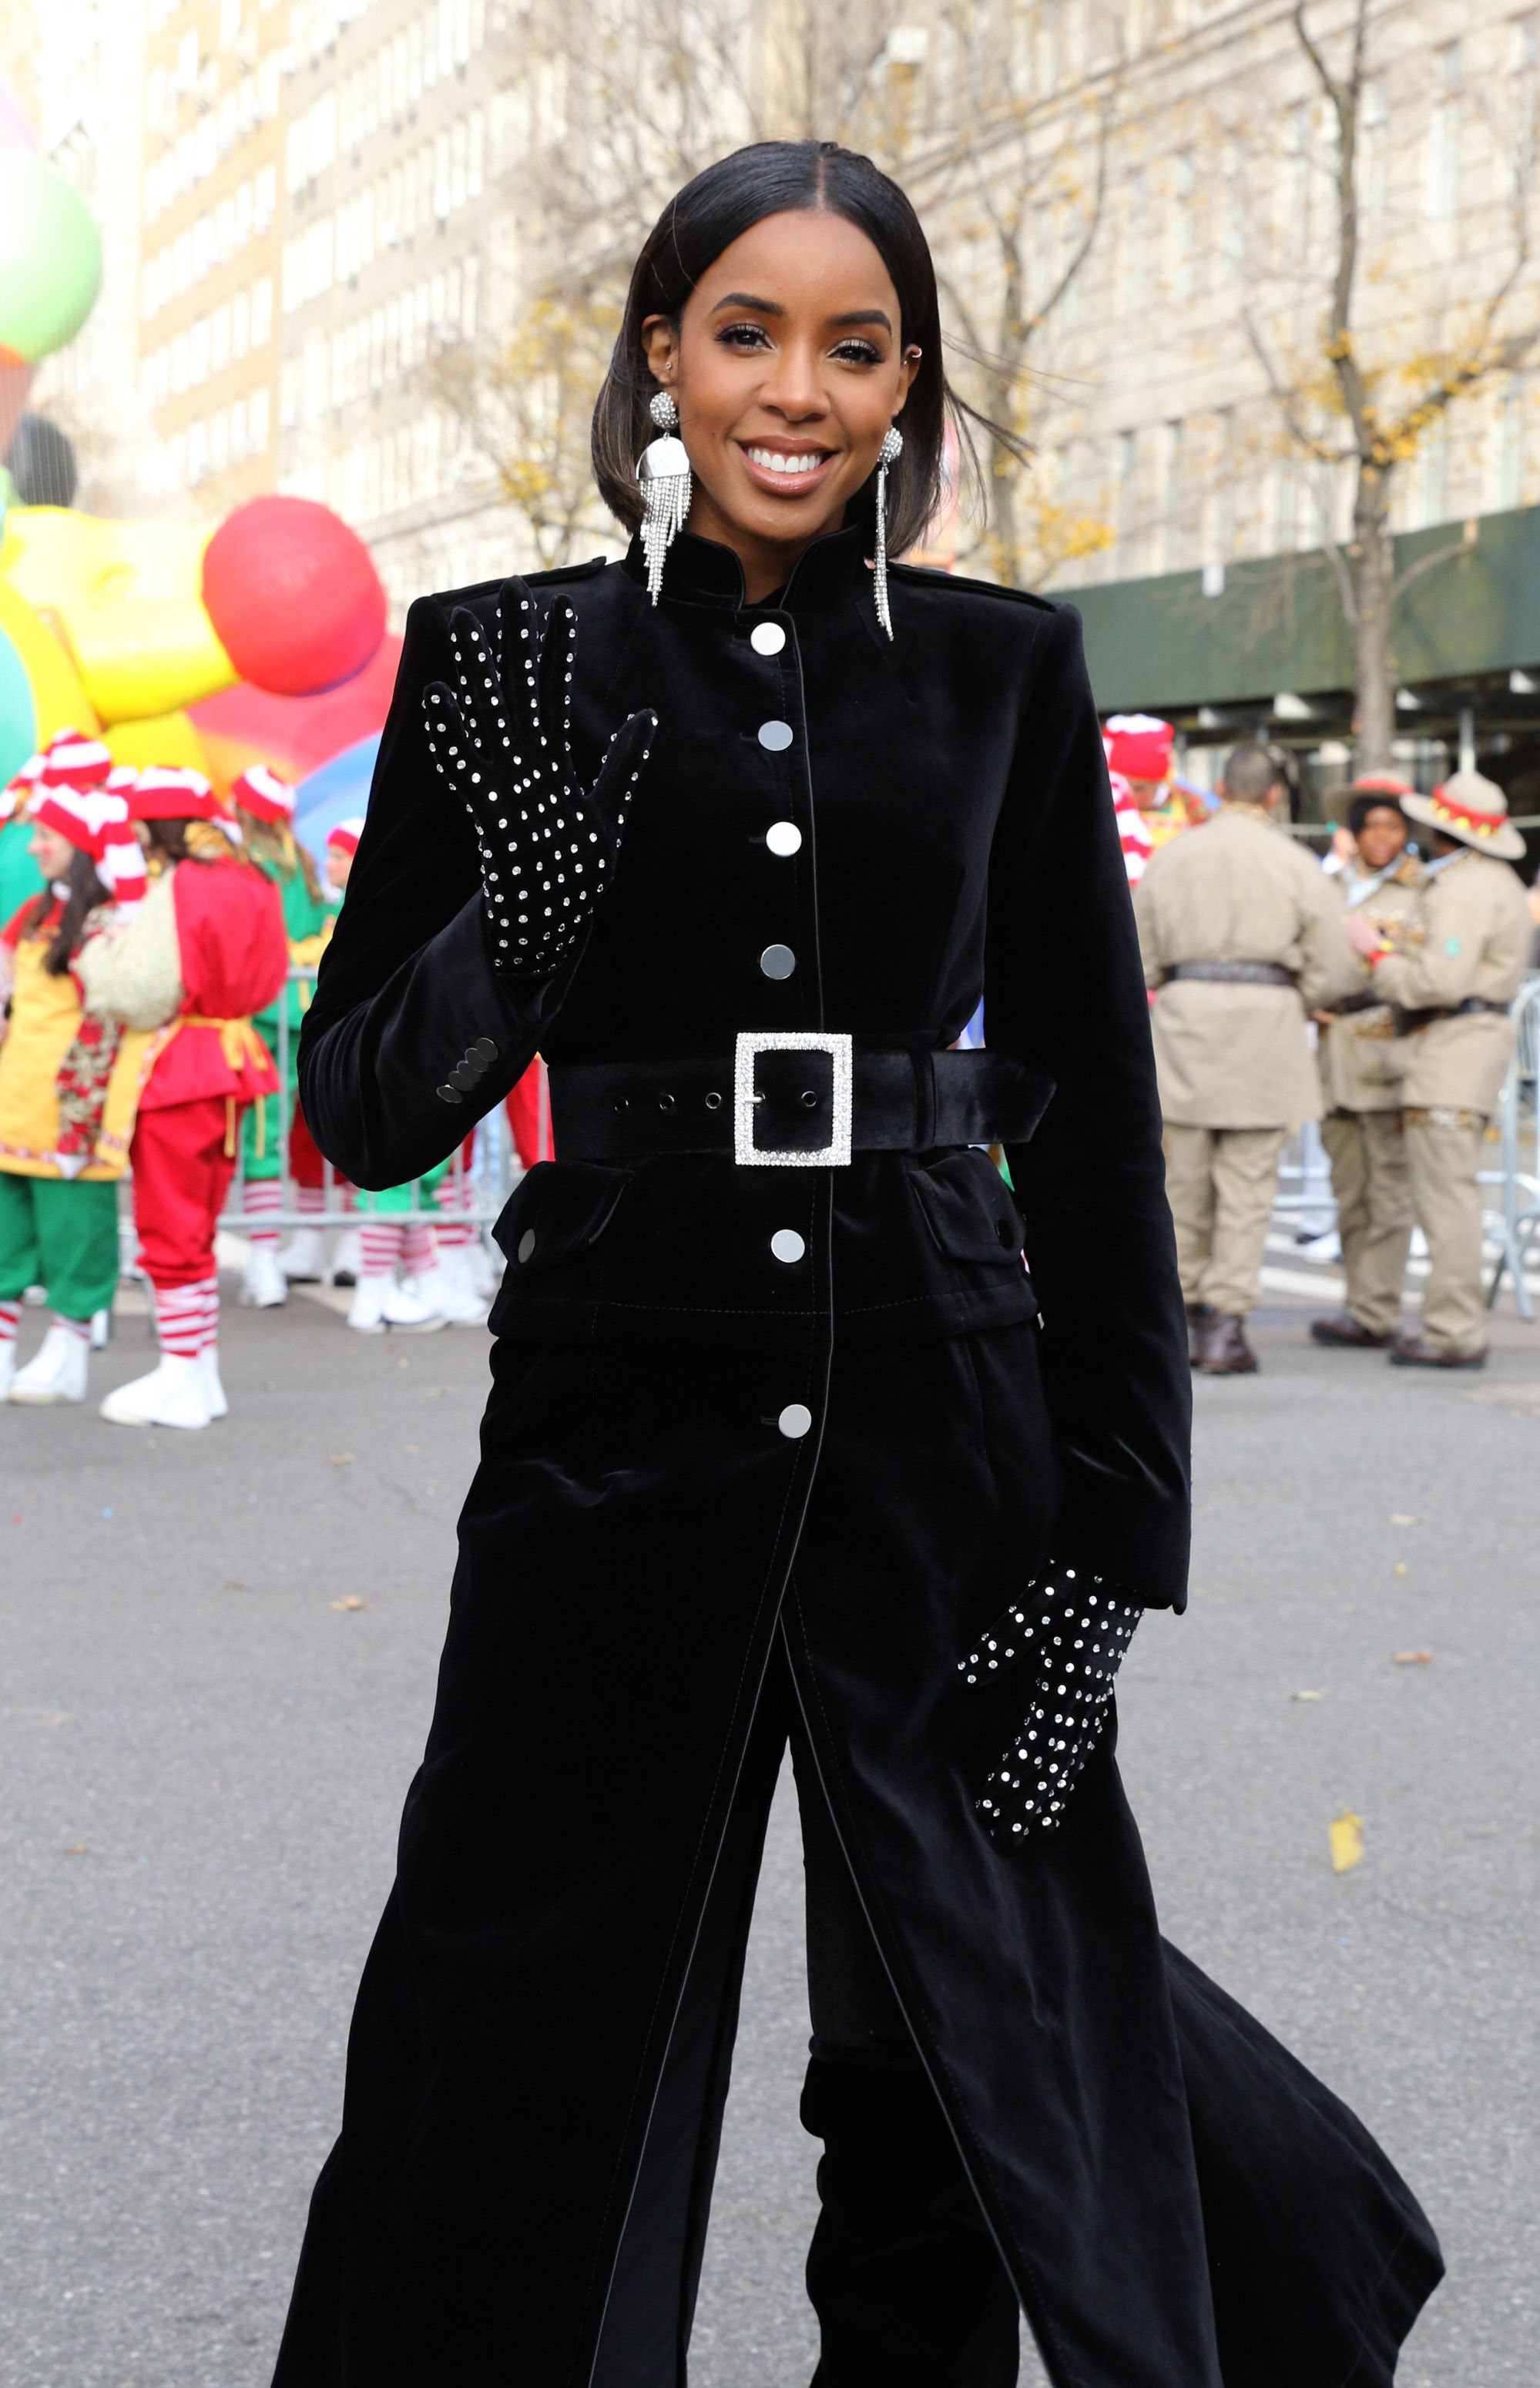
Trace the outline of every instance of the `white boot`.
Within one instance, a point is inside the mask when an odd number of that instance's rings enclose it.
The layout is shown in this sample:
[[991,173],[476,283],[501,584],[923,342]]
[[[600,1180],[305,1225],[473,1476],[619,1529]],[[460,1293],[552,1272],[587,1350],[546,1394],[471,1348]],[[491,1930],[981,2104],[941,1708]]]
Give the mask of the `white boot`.
[[479,1300],[468,1282],[466,1274],[458,1264],[462,1255],[454,1251],[442,1254],[437,1265],[414,1279],[409,1289],[451,1325],[485,1325],[488,1315],[488,1305]]
[[335,1285],[356,1285],[363,1277],[362,1238],[358,1228],[345,1228],[339,1233],[332,1263],[332,1279]]
[[166,1355],[149,1374],[116,1390],[101,1404],[99,1415],[109,1422],[129,1425],[159,1425],[185,1429],[206,1428],[210,1422],[211,1416],[202,1356]]
[[24,1405],[46,1405],[84,1401],[89,1348],[88,1340],[74,1333],[68,1326],[52,1325],[33,1359],[13,1376],[8,1388],[7,1400]]
[[389,1328],[401,1331],[431,1331],[446,1325],[444,1315],[420,1296],[397,1284],[391,1276],[360,1276],[346,1325],[359,1332],[378,1333]]
[[111,1338],[112,1321],[112,1313],[109,1307],[94,1312],[90,1323],[90,1347],[94,1352],[106,1349]]
[[16,1373],[16,1346],[14,1339],[7,1339],[0,1344],[0,1399],[6,1398]]
[[287,1296],[287,1280],[273,1245],[253,1243],[250,1247],[239,1298],[243,1305],[261,1309],[284,1305]]
[[312,1226],[299,1228],[291,1235],[279,1258],[279,1265],[287,1283],[319,1284],[325,1274],[324,1238],[321,1229]]
[[210,1343],[200,1353],[199,1361],[210,1420],[217,1421],[228,1415],[228,1402],[223,1385],[219,1365],[217,1343]]

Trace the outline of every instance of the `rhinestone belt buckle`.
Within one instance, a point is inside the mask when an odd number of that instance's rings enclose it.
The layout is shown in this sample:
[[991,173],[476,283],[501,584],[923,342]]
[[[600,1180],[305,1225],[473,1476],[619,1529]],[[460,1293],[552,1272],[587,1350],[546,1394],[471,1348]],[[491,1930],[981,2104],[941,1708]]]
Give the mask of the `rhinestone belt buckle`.
[[[736,1037],[734,1063],[734,1161],[738,1165],[846,1166],[852,1162],[853,1039],[849,1033],[786,1032],[741,1032]],[[828,1055],[833,1064],[832,1131],[828,1145],[815,1150],[785,1150],[758,1148],[754,1141],[756,1105],[756,1060],[760,1054],[778,1051],[813,1051]]]

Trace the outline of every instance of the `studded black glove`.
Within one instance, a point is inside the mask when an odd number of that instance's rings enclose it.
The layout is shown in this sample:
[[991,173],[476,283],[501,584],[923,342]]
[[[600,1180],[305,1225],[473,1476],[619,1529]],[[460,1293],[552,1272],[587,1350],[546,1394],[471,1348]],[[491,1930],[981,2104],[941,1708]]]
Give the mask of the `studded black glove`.
[[458,685],[430,684],[423,699],[429,749],[439,776],[463,798],[475,824],[496,966],[515,976],[547,975],[571,952],[612,875],[630,797],[650,752],[656,715],[634,712],[613,735],[592,789],[578,782],[568,744],[576,614],[566,599],[557,598],[543,626],[524,582],[505,581],[498,600],[495,659],[477,616],[456,607],[449,625]]
[[1015,1743],[989,1775],[974,1806],[996,1846],[1019,1848],[1029,1836],[1057,1829],[1069,1797],[1104,1726],[1117,1671],[1142,1613],[1099,1576],[1049,1563],[957,1668],[967,1690],[981,1689],[1010,1669],[1030,1663],[1037,1669],[1033,1698]]

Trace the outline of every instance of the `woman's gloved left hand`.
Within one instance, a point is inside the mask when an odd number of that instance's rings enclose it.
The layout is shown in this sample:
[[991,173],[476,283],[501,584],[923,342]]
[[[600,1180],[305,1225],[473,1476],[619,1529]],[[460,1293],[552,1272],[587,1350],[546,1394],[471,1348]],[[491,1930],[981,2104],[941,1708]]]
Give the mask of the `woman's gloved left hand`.
[[1068,1799],[1105,1725],[1117,1671],[1142,1612],[1099,1575],[1049,1562],[957,1668],[967,1690],[982,1689],[1010,1669],[1031,1664],[1036,1673],[1032,1700],[1016,1740],[991,1772],[975,1804],[986,1829],[998,1847],[1019,1847],[1031,1836],[1054,1830],[1061,1824]]

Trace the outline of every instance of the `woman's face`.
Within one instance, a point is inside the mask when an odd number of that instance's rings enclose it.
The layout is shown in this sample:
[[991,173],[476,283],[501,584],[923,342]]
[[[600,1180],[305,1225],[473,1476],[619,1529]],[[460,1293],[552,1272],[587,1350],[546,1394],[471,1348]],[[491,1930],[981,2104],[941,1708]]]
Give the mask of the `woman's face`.
[[1376,870],[1384,869],[1406,848],[1408,834],[1406,822],[1396,807],[1385,806],[1374,807],[1367,815],[1356,837],[1357,854],[1368,870]]
[[807,543],[841,525],[848,501],[872,473],[885,432],[903,408],[919,360],[918,349],[902,347],[897,296],[879,252],[865,234],[840,215],[821,210],[796,210],[765,218],[725,249],[707,271],[685,305],[677,336],[666,317],[647,318],[643,336],[650,370],[676,398],[695,485],[689,521],[691,531],[723,541],[770,570],[766,594]]
[[339,893],[346,889],[353,857],[350,852],[336,845],[328,844],[326,850],[326,875],[332,886]]
[[34,828],[29,842],[29,851],[45,878],[50,882],[68,879],[76,848],[61,833],[40,823]]

